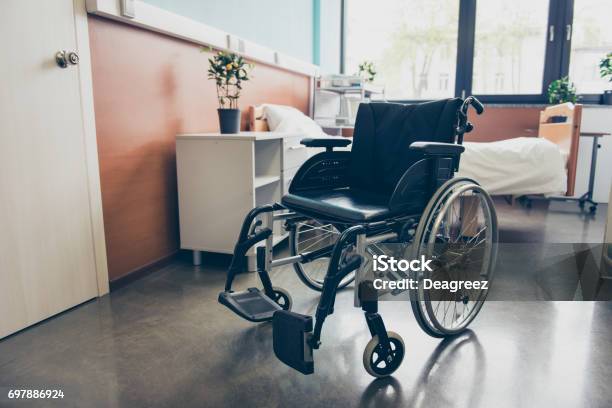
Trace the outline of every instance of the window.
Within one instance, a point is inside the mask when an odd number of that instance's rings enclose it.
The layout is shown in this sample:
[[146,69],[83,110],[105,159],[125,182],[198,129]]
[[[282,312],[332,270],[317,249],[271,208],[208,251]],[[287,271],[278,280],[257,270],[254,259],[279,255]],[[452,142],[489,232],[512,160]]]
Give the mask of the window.
[[472,93],[481,95],[510,94],[541,94],[547,39],[548,1],[518,0],[507,0],[503,1],[477,1],[476,13]]
[[612,0],[381,0],[375,3],[356,0],[342,0],[344,29],[342,36],[345,73],[351,74],[356,72],[358,64],[366,60],[374,60],[379,74],[377,79],[386,86],[388,99],[405,101],[442,98],[453,96],[477,95],[483,102],[546,103],[546,89],[552,81],[568,75],[575,84],[584,104],[600,100],[599,94],[612,87],[610,83],[599,77],[599,61],[612,50],[612,26],[609,22],[612,11]]
[[370,2],[353,0],[346,3],[345,68],[347,74],[356,73],[358,64],[366,60],[373,60],[378,72],[377,80],[386,85],[386,96],[390,99],[433,99],[454,96],[457,52],[457,45],[459,10],[459,0],[382,0],[374,3]]
[[612,15],[612,0],[574,0],[573,30],[571,41],[570,68],[570,77],[575,84],[578,93],[587,94],[601,93],[605,90],[612,88],[611,84],[600,78],[598,65],[600,60],[608,53],[612,51],[612,25],[609,20]]

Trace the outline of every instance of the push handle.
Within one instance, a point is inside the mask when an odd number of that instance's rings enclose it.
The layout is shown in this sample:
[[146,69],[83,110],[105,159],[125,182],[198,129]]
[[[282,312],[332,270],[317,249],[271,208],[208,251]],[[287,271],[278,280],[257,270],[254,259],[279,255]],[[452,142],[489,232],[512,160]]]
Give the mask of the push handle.
[[476,98],[472,96],[471,102],[472,105],[475,109],[478,115],[482,114],[484,111],[484,105]]
[[461,110],[464,115],[467,115],[467,112],[470,105],[473,106],[479,116],[481,114],[484,112],[484,106],[477,98],[473,96],[468,96],[464,101],[462,105]]
[[468,120],[468,110],[470,106],[473,106],[479,116],[481,114],[484,112],[484,106],[477,98],[473,96],[468,96],[463,102],[461,106],[457,112],[457,120],[455,129],[456,141],[459,145],[463,143],[463,135],[472,131],[474,127]]

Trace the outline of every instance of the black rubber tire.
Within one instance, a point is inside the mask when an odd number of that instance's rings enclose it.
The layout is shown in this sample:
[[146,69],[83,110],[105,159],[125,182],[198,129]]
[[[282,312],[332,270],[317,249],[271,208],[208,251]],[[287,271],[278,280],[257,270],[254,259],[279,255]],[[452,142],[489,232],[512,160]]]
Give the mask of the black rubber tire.
[[411,301],[412,310],[416,321],[423,331],[431,337],[438,338],[444,338],[449,336],[435,330],[432,324],[425,321],[426,317],[424,317],[419,306],[416,305],[416,301]]
[[[425,321],[426,317],[421,313],[421,308],[418,304],[417,296],[412,290],[410,293],[412,311],[416,321],[423,331],[430,336],[436,338],[444,338],[448,336],[440,332],[433,327],[433,324]],[[463,181],[473,181],[472,179],[464,178],[454,178],[449,180],[438,189],[431,198],[426,208],[423,213],[424,214],[428,213],[437,203],[437,202],[443,195],[446,190],[456,184],[458,184]],[[415,280],[415,275],[411,277]]]
[[283,310],[290,311],[292,307],[293,302],[291,296],[285,289],[277,287],[273,287],[274,292],[276,297],[273,299],[277,304],[283,308]]
[[[476,316],[479,312],[486,297],[485,296],[473,315],[467,322],[464,327],[454,330],[441,327],[427,316],[429,299],[419,299],[419,295],[415,291],[411,291],[411,304],[415,318],[420,327],[430,336],[438,338],[453,336],[465,330],[469,324]],[[438,204],[439,201],[446,196],[448,191],[456,185],[463,183],[479,186],[474,180],[466,178],[456,178],[448,181],[438,189],[431,199],[423,213],[422,218],[414,238],[415,242],[420,241],[420,237],[425,226],[424,222],[428,219],[430,214]],[[494,243],[497,243],[497,220],[494,207],[492,201],[486,192],[482,191],[488,204],[489,211],[491,212],[492,224],[491,228],[494,232]],[[421,301],[427,307],[422,307]],[[413,248],[418,248],[418,245]]]
[[402,363],[405,353],[405,346],[403,340],[400,335],[388,330],[387,335],[394,348],[391,361],[385,360],[385,367],[378,367],[373,360],[374,353],[378,353],[381,347],[378,336],[374,336],[368,343],[365,348],[363,354],[363,365],[367,372],[374,377],[379,378],[387,377],[397,370]]

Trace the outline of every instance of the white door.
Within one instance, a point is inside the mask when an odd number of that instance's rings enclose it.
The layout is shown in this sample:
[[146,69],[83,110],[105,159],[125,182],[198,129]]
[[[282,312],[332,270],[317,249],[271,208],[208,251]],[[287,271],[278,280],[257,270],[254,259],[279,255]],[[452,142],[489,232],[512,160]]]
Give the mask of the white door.
[[2,54],[0,66],[0,338],[97,296],[98,290],[90,197],[81,90],[79,65],[70,65],[63,70],[56,64],[55,54],[59,49],[78,53],[73,0],[34,1],[28,0],[3,0],[0,13],[0,39]]

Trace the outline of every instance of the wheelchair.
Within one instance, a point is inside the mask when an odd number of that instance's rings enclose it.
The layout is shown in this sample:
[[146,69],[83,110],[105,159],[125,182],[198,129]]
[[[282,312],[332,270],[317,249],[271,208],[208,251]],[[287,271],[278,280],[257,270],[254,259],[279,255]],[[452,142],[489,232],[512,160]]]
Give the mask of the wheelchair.
[[[333,149],[347,147],[352,141],[342,138],[305,139],[300,142],[307,147],[325,148],[324,152],[314,155],[300,167],[281,202],[256,207],[247,214],[236,242],[224,290],[219,295],[218,301],[243,318],[253,322],[273,321],[273,352],[281,361],[304,374],[314,373],[313,352],[321,346],[322,328],[327,317],[333,313],[337,291],[354,282],[354,304],[364,311],[367,326],[372,336],[363,353],[364,369],[375,378],[389,376],[399,367],[404,356],[404,342],[398,334],[387,330],[378,310],[379,297],[390,294],[374,290],[373,278],[384,275],[389,279],[406,278],[406,274],[373,272],[372,259],[373,255],[396,254],[416,258],[422,254],[433,260],[434,268],[429,272],[408,272],[416,284],[407,291],[416,321],[428,335],[443,338],[463,332],[480,311],[489,289],[463,289],[448,297],[435,296],[437,291],[424,285],[426,279],[467,279],[492,280],[498,235],[495,209],[489,194],[473,179],[453,177],[459,166],[463,136],[474,128],[468,120],[468,111],[471,106],[481,115],[485,107],[472,95],[464,100],[459,98],[407,105],[392,103],[362,103],[358,109],[351,151]],[[269,273],[271,268],[292,264],[305,286],[321,292],[314,318],[291,311],[292,299],[288,292],[273,285]],[[263,289],[231,290],[234,277],[246,268],[245,253],[256,246],[257,270]],[[273,230],[278,221],[289,234],[291,256],[273,259]]]

